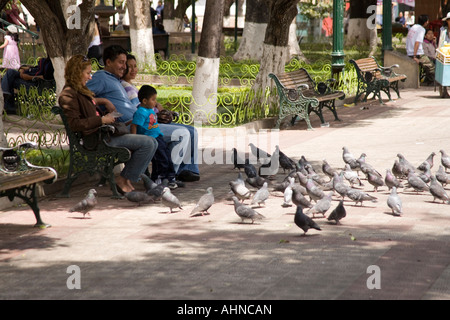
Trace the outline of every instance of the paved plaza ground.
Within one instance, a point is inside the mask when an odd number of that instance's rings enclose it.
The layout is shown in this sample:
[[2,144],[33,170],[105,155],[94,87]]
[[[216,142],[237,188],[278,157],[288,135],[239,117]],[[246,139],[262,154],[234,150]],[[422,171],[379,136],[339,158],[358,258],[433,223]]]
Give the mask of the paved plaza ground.
[[[434,88],[403,89],[401,99],[381,105],[375,100],[366,105],[370,108],[361,110],[360,105],[338,108],[342,122],[334,122],[329,111],[323,111],[330,127],[320,127],[317,117],[311,114],[314,131],[307,131],[304,121],[281,131],[257,132],[252,129],[201,129],[200,145],[202,150],[201,180],[172,191],[182,202],[184,208],[171,214],[160,203],[138,207],[127,200],[112,200],[108,187],[98,187],[98,205],[85,220],[81,215],[67,210],[84,197],[92,183],[79,184],[72,190],[70,199],[60,199],[51,194],[40,200],[41,216],[52,227],[45,229],[32,228],[35,221],[31,210],[24,205],[0,210],[0,299],[114,299],[211,300],[384,299],[450,299],[450,205],[434,202],[430,192],[417,193],[409,189],[400,189],[404,214],[400,217],[393,216],[386,203],[388,188],[383,186],[375,193],[366,179],[362,188],[378,198],[378,203],[365,202],[362,207],[347,199],[344,203],[347,215],[338,226],[323,218],[315,219],[323,231],[311,230],[306,235],[293,223],[295,207],[282,208],[283,198],[281,193],[272,193],[265,207],[256,209],[267,218],[253,224],[241,222],[227,196],[230,189],[228,183],[238,176],[232,165],[218,163],[234,145],[242,152],[249,152],[248,143],[252,142],[271,152],[277,143],[284,153],[297,161],[303,154],[320,173],[322,160],[326,159],[334,168],[343,168],[342,147],[346,145],[355,156],[366,153],[366,160],[384,175],[386,169],[392,168],[398,152],[417,167],[432,151],[436,152],[432,173],[438,169],[440,162],[439,150],[443,149],[450,153],[450,99],[441,99]],[[209,186],[213,187],[216,201],[210,210],[210,215],[195,217],[188,216],[196,202]],[[78,278],[81,289],[69,289],[68,285],[77,283]],[[286,176],[281,169],[275,182],[279,182]],[[330,212],[338,204],[335,194]]]

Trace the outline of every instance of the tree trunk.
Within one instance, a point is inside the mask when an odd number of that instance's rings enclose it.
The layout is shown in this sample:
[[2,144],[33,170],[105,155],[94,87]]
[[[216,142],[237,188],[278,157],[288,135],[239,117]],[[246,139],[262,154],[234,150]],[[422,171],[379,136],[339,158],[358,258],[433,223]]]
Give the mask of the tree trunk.
[[269,16],[269,13],[266,0],[247,0],[245,19],[245,23],[241,40],[239,47],[233,58],[235,60],[253,60],[260,61],[262,56],[262,49]]
[[376,28],[369,29],[367,25],[368,20],[373,13],[371,11],[367,13],[369,6],[377,6],[377,0],[350,0],[350,16],[348,26],[348,31],[346,39],[346,45],[355,45],[360,46],[369,44],[371,53],[369,54],[373,54],[376,49],[377,43],[377,32]]
[[205,10],[201,39],[199,45],[192,95],[194,100],[190,107],[191,111],[194,115],[194,120],[204,123],[216,121],[217,101],[217,94],[219,74],[220,54],[223,16],[224,8],[224,0],[207,0]]
[[166,32],[182,32],[184,29],[184,16],[188,7],[191,5],[192,1],[190,0],[178,0],[178,5],[174,9],[173,0],[166,0],[164,3],[164,21],[163,21]]
[[139,70],[156,70],[156,62],[154,56],[154,49],[152,27],[150,12],[150,5],[149,1],[135,0],[128,0],[127,3],[130,21],[130,34],[131,48],[132,52],[136,54]]
[[260,66],[260,70],[255,80],[255,82],[252,88],[255,93],[264,92],[267,87],[273,87],[274,85],[272,81],[267,77],[269,73],[279,74],[284,72],[286,63],[289,58],[288,46],[289,34],[289,27],[292,21],[297,14],[297,6],[298,0],[271,0],[269,6],[269,21],[267,26],[263,48],[263,53]]

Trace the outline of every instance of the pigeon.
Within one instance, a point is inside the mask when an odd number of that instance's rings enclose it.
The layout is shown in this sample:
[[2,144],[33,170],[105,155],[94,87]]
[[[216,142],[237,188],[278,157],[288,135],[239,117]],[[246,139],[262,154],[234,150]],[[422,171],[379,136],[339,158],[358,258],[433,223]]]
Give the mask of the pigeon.
[[390,191],[393,188],[391,187],[401,188],[405,187],[403,185],[392,172],[390,169],[386,169],[386,173],[384,182]]
[[308,178],[306,185],[306,188],[311,201],[313,200],[317,202],[318,200],[322,199],[325,195],[322,189],[315,184],[311,178]]
[[330,176],[330,181],[333,177],[335,172],[336,174],[337,172],[337,171],[331,167],[327,161],[327,160],[324,159],[322,162],[322,172],[328,176],[329,178]]
[[245,181],[250,185],[253,187],[257,188],[261,188],[263,185],[263,184],[267,182],[268,184],[268,180],[258,175],[254,177],[247,177]]
[[262,159],[261,163],[265,163],[268,161],[271,156],[266,152],[257,147],[252,143],[249,143],[250,149],[251,149],[251,153],[256,157],[258,161],[261,159]]
[[437,180],[444,186],[446,186],[449,182],[450,184],[450,177],[445,171],[444,167],[441,165],[440,164],[439,169],[435,174]]
[[409,186],[413,188],[416,192],[427,191],[429,190],[429,188],[427,184],[421,179],[417,176],[416,177],[415,173],[411,170],[408,175],[408,182]]
[[285,154],[279,150],[279,146],[277,145],[275,148],[275,153],[277,153],[279,158],[279,164],[283,171],[284,172],[287,170],[295,170],[296,166],[296,165],[295,161],[290,158]]
[[241,183],[237,181],[230,181],[229,184],[231,188],[231,190],[237,198],[239,198],[242,202],[246,199],[249,199],[251,195],[251,193],[249,189],[245,186],[245,182],[243,180],[242,183]]
[[83,217],[84,219],[86,214],[90,215],[90,211],[97,205],[97,201],[96,196],[97,193],[95,189],[90,189],[86,197],[69,210],[69,212],[79,212],[83,213]]
[[297,206],[296,212],[295,214],[294,221],[297,226],[304,231],[304,235],[306,235],[307,231],[311,228],[321,231],[321,229],[319,225],[311,218],[305,214],[303,213],[303,209],[301,206]]
[[344,173],[344,178],[349,181],[349,182],[352,188],[355,184],[357,184],[360,186],[363,186],[363,184],[360,179],[357,173],[351,169],[350,165],[346,163],[345,166],[343,173]]
[[164,187],[162,196],[161,201],[162,199],[162,204],[170,208],[170,213],[174,212],[173,211],[173,208],[178,208],[182,210],[184,210],[183,209],[179,200],[176,196],[171,193],[170,188],[166,187]]
[[214,203],[213,187],[208,187],[206,190],[206,194],[202,195],[196,205],[192,210],[190,214],[191,217],[194,216],[201,214],[203,217],[204,213],[209,214],[208,210]]
[[427,168],[431,169],[433,166],[433,159],[436,154],[435,152],[432,152],[424,162],[417,167],[417,169],[422,171],[426,171]]
[[388,207],[392,210],[392,214],[396,216],[398,216],[402,214],[402,202],[400,198],[397,193],[397,187],[393,186],[391,189],[391,192],[389,196],[388,195],[387,203]]
[[256,211],[250,207],[239,202],[238,198],[234,196],[233,195],[232,199],[234,203],[234,207],[236,214],[242,219],[242,223],[246,219],[252,220],[252,225],[254,222],[254,220],[260,220],[265,218],[266,217]]
[[155,201],[153,197],[145,192],[136,190],[134,190],[129,192],[124,193],[125,198],[130,201],[138,204],[138,206],[156,202]]
[[433,197],[433,202],[437,199],[443,201],[443,203],[445,203],[450,204],[450,199],[448,195],[443,187],[439,181],[438,182],[436,178],[433,174],[431,177],[430,187],[429,185],[429,190]]
[[261,207],[261,203],[265,205],[265,201],[268,199],[269,195],[268,185],[267,182],[264,182],[263,186],[254,194],[251,204],[257,204]]
[[310,208],[312,207],[312,206],[311,202],[307,199],[305,198],[304,193],[308,194],[307,193],[305,188],[300,185],[296,184],[295,183],[292,187],[292,201],[294,205],[299,206]]
[[406,176],[408,176],[408,172],[411,171],[415,172],[415,167],[408,161],[405,158],[402,154],[398,153],[397,156],[399,158],[399,162],[402,167],[403,165],[403,174]]
[[357,159],[349,152],[348,148],[344,146],[342,149],[343,149],[343,152],[342,157],[344,162],[349,165],[351,169],[356,169],[360,166],[359,165],[356,161]]
[[288,185],[285,189],[284,192],[284,201],[282,205],[282,207],[288,207],[293,206],[289,203],[292,201],[293,189],[292,190],[295,180],[296,179],[292,177],[288,177],[289,184]]
[[343,200],[347,193],[350,188],[347,184],[345,184],[341,176],[339,175],[335,172],[333,178],[332,182],[333,184],[333,189],[338,193],[341,195],[341,196]]
[[380,187],[384,186],[384,182],[382,177],[375,173],[371,171],[370,171],[367,173],[368,181],[373,187],[374,185],[374,192],[377,192],[377,189]]
[[362,207],[363,205],[363,201],[368,201],[377,202],[377,198],[361,190],[354,189],[350,189],[347,193],[347,197],[354,201],[356,206],[360,202]]
[[376,174],[381,177],[381,174],[371,165],[365,161],[365,153],[364,156],[364,160],[360,158],[360,159],[357,160],[358,163],[361,171],[368,176],[369,172]]
[[342,200],[340,200],[338,205],[336,207],[330,214],[327,219],[330,221],[335,220],[336,224],[336,225],[340,224],[340,220],[344,218],[346,215],[346,210],[343,204],[345,202]]
[[320,212],[324,217],[325,215],[325,214],[331,206],[331,204],[333,192],[329,192],[328,194],[323,197],[323,198],[316,202],[316,204],[310,208],[307,212],[308,214],[311,213],[313,214],[313,217],[315,217],[315,214],[319,214]]
[[408,172],[406,168],[403,164],[400,164],[399,160],[396,159],[393,165],[392,170],[392,174],[396,177],[400,179],[403,179],[407,177]]
[[441,163],[445,169],[450,169],[450,156],[448,156],[444,150],[440,150],[441,156]]
[[232,159],[234,166],[233,170],[237,168],[239,171],[244,168],[245,161],[241,158],[239,156],[237,152],[236,148],[233,148],[232,150],[233,154],[232,155]]
[[296,172],[296,174],[300,184],[301,185],[305,187],[306,187],[307,182],[308,178],[306,174],[305,176],[304,174],[300,172]]
[[432,175],[431,171],[429,167],[429,165],[427,162],[426,168],[425,170],[418,173],[419,174],[419,178],[421,179],[426,183],[430,183],[431,179],[431,175]]
[[154,181],[149,178],[146,174],[141,174],[140,177],[142,179],[144,186],[145,190],[147,191],[152,189],[156,187],[157,185]]
[[245,162],[244,167],[244,171],[248,178],[253,178],[257,176],[258,174],[256,169],[254,165],[249,162],[249,159],[246,159]]

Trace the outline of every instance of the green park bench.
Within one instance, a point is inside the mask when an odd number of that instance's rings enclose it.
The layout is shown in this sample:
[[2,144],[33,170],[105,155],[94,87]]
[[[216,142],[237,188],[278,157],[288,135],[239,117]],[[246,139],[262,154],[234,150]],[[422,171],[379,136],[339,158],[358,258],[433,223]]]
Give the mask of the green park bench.
[[326,81],[316,84],[307,71],[303,68],[297,70],[276,75],[270,72],[269,77],[275,81],[279,98],[279,116],[275,128],[279,128],[282,119],[289,115],[294,115],[292,123],[297,115],[306,121],[309,130],[313,128],[310,123],[309,114],[313,112],[318,115],[323,126],[325,122],[322,109],[326,107],[333,113],[335,120],[340,121],[338,117],[335,105],[335,101],[338,97],[341,100],[345,98],[345,93],[341,91],[337,91],[331,88],[330,84],[334,83],[336,80],[331,78]]
[[35,227],[45,228],[51,226],[42,221],[36,193],[36,185],[41,182],[52,183],[57,180],[57,173],[53,168],[36,166],[26,160],[26,152],[32,148],[36,148],[35,143],[27,142],[12,148],[0,148],[1,157],[0,170],[0,197],[7,197],[12,202],[16,196],[23,200],[30,206],[34,213],[36,220]]
[[69,192],[73,182],[83,173],[91,175],[98,173],[101,178],[99,184],[102,185],[107,181],[109,182],[113,197],[118,199],[123,198],[118,192],[113,171],[114,167],[119,164],[124,163],[130,159],[131,155],[130,151],[126,148],[122,147],[113,147],[108,145],[107,140],[109,134],[114,128],[108,125],[102,126],[96,135],[91,135],[94,139],[89,140],[83,139],[81,132],[75,132],[70,129],[67,119],[61,107],[55,105],[52,109],[53,114],[59,114],[63,122],[67,135],[70,148],[70,158],[68,174],[60,196],[69,197]]
[[379,99],[380,103],[383,104],[381,96],[381,92],[385,92],[391,102],[390,89],[393,89],[397,94],[398,98],[400,98],[398,83],[400,81],[406,81],[407,77],[403,74],[398,74],[392,69],[400,67],[396,64],[389,67],[380,66],[374,57],[370,57],[356,60],[353,59],[349,61],[355,66],[358,80],[357,91],[354,102],[356,104],[361,96],[364,95],[362,102],[366,102],[369,95],[372,94]]

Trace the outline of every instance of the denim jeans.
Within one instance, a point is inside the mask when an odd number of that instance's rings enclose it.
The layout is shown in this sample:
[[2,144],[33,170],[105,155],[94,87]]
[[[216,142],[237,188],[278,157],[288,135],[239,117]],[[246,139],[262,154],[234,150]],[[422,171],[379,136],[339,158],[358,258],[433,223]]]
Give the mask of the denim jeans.
[[140,175],[144,173],[148,167],[156,151],[158,144],[155,138],[144,135],[132,134],[127,134],[111,138],[109,145],[115,147],[125,147],[131,151],[131,159],[125,163],[125,166],[121,173],[121,176],[134,182],[138,182],[140,179]]
[[170,150],[175,171],[178,175],[182,171],[186,170],[194,173],[199,174],[198,159],[198,134],[195,127],[187,125],[174,123],[168,124],[161,124],[160,122],[159,127]]

